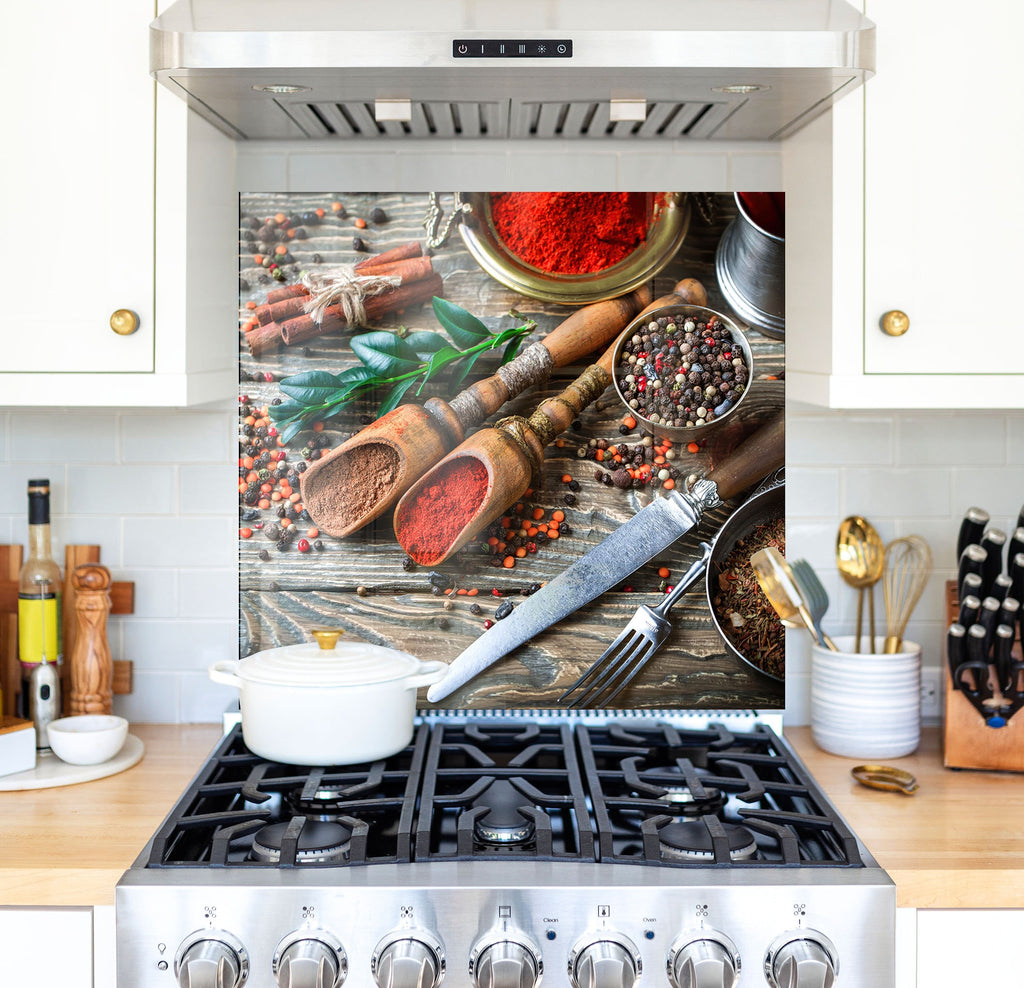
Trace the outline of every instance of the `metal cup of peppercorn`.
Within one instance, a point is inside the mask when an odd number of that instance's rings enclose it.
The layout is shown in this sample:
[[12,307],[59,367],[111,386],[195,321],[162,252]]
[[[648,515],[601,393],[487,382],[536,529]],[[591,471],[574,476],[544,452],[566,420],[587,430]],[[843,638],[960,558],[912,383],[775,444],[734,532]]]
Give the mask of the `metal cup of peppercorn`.
[[738,413],[753,378],[753,355],[745,335],[730,318],[707,307],[689,304],[676,304],[659,308],[634,319],[617,340],[613,368],[613,383],[628,412],[649,432],[677,441],[700,440],[721,432],[726,423],[739,423]]

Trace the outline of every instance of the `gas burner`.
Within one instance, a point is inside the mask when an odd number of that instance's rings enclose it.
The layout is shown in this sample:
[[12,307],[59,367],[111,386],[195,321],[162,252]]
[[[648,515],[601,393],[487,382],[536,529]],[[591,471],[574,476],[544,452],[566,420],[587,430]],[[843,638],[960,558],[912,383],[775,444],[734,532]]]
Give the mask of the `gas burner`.
[[[697,821],[671,823],[657,831],[664,857],[670,860],[693,862],[714,862],[714,853],[711,834],[704,823]],[[731,862],[750,860],[757,851],[754,835],[744,827],[732,824],[722,824],[728,839]]]
[[657,799],[669,805],[668,811],[672,816],[695,817],[711,814],[718,814],[724,807],[727,801],[726,795],[719,789],[709,787],[705,789],[703,795],[697,796],[689,786],[684,784],[664,786],[666,792]]
[[[307,820],[299,833],[296,857],[296,863],[328,863],[343,862],[348,859],[352,832],[341,824],[311,820]],[[280,862],[283,842],[290,823],[281,821],[262,828],[254,835],[251,854],[254,860],[271,863]]]
[[474,835],[481,843],[503,845],[521,844],[531,840],[535,833],[535,823],[523,816],[517,809],[527,801],[508,780],[494,780],[472,804],[473,809],[486,808],[487,812],[474,821]]
[[304,795],[301,789],[288,793],[287,804],[293,813],[321,820],[332,820],[345,811],[345,804],[349,802],[347,786],[322,785],[311,795]]

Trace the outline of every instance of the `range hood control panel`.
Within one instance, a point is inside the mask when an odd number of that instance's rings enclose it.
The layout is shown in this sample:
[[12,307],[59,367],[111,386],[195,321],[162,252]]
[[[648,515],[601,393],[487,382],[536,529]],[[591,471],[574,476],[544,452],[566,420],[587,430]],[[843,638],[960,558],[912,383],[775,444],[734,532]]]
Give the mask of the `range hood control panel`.
[[573,53],[573,42],[569,39],[548,39],[534,40],[516,39],[494,40],[468,39],[455,39],[452,43],[452,53],[454,58],[516,58],[520,57],[539,58],[571,58]]

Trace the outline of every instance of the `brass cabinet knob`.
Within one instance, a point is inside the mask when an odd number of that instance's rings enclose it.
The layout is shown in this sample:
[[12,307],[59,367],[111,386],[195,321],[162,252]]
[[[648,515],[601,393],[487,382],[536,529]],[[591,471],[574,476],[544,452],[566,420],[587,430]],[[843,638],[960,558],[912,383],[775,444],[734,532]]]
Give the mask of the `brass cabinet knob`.
[[881,323],[882,330],[888,335],[896,337],[901,336],[907,332],[910,325],[910,321],[908,316],[905,312],[898,310],[892,310],[887,312],[882,316]]
[[140,323],[138,315],[130,309],[118,309],[110,316],[110,327],[116,334],[124,336],[133,334],[139,327]]

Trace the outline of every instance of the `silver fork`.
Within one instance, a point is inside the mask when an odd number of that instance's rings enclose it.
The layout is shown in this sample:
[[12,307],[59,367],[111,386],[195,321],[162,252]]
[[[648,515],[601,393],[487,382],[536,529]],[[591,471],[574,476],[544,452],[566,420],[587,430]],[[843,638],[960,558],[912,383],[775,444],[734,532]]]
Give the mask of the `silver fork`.
[[672,630],[667,617],[668,612],[705,571],[711,552],[711,544],[701,542],[702,554],[657,606],[640,605],[630,621],[620,634],[602,654],[557,700],[562,704],[573,692],[583,689],[568,706],[572,708],[587,705],[599,708],[606,706],[628,686],[664,642]]
[[795,580],[807,603],[808,609],[815,629],[826,646],[834,650],[836,646],[823,630],[821,624],[823,618],[829,607],[829,600],[828,593],[814,569],[806,560],[799,559],[790,561],[790,566]]

